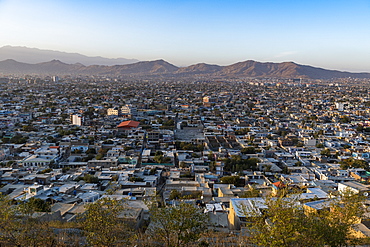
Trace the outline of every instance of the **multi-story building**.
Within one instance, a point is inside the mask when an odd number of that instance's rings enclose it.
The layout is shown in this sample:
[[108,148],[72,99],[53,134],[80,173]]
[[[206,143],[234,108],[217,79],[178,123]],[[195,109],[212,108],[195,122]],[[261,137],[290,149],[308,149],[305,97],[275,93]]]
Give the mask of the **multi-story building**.
[[126,106],[122,106],[121,109],[121,114],[123,115],[136,116],[137,114],[137,108],[132,106],[133,105],[124,105]]
[[108,116],[119,116],[121,112],[120,109],[119,110],[116,106],[115,108],[108,108],[107,113]]
[[71,119],[72,125],[82,126],[83,122],[83,116],[77,114],[73,114],[72,116],[71,114]]

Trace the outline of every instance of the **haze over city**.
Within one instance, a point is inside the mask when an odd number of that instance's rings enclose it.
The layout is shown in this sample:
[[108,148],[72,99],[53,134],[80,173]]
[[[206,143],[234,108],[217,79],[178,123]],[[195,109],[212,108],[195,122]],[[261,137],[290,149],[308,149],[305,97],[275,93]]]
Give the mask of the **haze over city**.
[[253,60],[264,62],[277,62],[290,61],[330,69],[370,72],[370,50],[369,46],[370,34],[366,31],[370,23],[370,3],[366,1],[203,1],[88,1],[59,1],[31,0],[27,1],[11,0],[0,0],[0,45],[22,46],[79,53],[90,56],[100,56],[112,58],[131,58],[145,61],[159,59],[164,59],[178,66],[183,66],[203,62],[212,64],[227,65],[240,61]]

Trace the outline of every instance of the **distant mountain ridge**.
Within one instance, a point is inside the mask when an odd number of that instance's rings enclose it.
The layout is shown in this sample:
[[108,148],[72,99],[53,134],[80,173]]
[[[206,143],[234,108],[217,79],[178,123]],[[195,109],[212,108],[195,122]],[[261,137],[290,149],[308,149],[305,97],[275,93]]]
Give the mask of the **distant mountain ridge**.
[[248,77],[279,78],[301,78],[320,79],[343,78],[349,77],[358,78],[370,78],[370,73],[355,73],[330,70],[304,65],[300,65],[293,62],[274,63],[270,62],[263,63],[250,60],[245,61],[226,66],[213,65],[202,63],[197,64],[186,67],[178,67],[163,60],[145,61],[123,65],[114,65],[110,66],[104,65],[94,65],[86,66],[80,63],[69,64],[56,60],[41,63],[33,64],[18,62],[12,59],[8,59],[0,62],[0,74],[7,75],[13,74],[18,75],[96,75],[119,76],[135,77],[158,78],[183,78],[187,77],[202,78],[244,78]]
[[135,63],[139,61],[137,59],[115,58],[115,59],[100,57],[101,56],[91,57],[76,53],[71,53],[49,50],[45,50],[36,48],[32,48],[17,46],[5,46],[0,48],[0,61],[8,59],[12,59],[20,62],[33,64],[51,61],[52,60],[59,60],[65,63],[70,64],[80,63],[86,66],[93,65],[121,65]]

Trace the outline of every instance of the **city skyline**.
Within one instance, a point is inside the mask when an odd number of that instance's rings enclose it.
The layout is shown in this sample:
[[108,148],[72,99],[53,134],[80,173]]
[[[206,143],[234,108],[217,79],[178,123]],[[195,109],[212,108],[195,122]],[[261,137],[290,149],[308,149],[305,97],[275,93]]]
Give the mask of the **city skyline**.
[[100,56],[112,58],[133,58],[143,61],[163,59],[178,66],[186,66],[202,62],[210,64],[229,65],[240,61],[253,60],[264,62],[281,62],[288,61],[330,69],[358,72],[370,72],[370,49],[367,44],[370,39],[370,35],[365,31],[370,21],[370,3],[363,1],[354,1],[350,3],[346,1],[304,1],[300,2],[286,1],[153,1],[89,1],[89,5],[82,1],[55,1],[33,0],[27,1],[13,0],[0,0],[0,47],[5,45],[20,46],[79,53],[89,56]]

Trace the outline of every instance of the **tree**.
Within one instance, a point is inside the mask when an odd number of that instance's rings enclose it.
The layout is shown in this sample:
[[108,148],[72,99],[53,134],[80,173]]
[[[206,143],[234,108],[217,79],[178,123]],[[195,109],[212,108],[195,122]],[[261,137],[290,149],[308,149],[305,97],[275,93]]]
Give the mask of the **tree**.
[[46,168],[48,169],[45,169],[39,172],[39,174],[43,174],[48,173],[54,170],[50,168]]
[[216,172],[216,161],[211,161],[209,164],[209,170],[212,172]]
[[[252,228],[251,233],[252,236],[251,241],[258,246],[299,246],[298,244],[301,239],[299,238],[302,227],[301,223],[299,219],[304,215],[299,205],[294,200],[287,200],[282,197],[277,198],[266,198],[265,201],[267,208],[262,216],[257,215],[253,215],[255,221],[251,227]],[[304,240],[302,244],[306,243]]]
[[62,173],[66,173],[72,168],[68,167],[63,167],[62,169]]
[[178,190],[174,189],[172,190],[171,191],[169,196],[169,200],[180,199],[182,196],[180,192]]
[[297,142],[296,147],[303,147],[305,145],[301,142]]
[[230,158],[224,159],[225,164],[224,169],[226,171],[236,172],[244,170],[256,170],[257,166],[257,163],[260,162],[259,159],[256,158],[242,159],[243,158],[239,155],[232,155]]
[[189,166],[185,163],[187,162],[181,161],[179,165],[180,168],[186,168]]
[[319,153],[323,156],[330,157],[331,155],[331,153],[329,149],[326,148]]
[[257,164],[261,161],[257,158],[250,158],[246,160],[246,166],[250,169],[255,170],[257,168]]
[[20,135],[22,134],[16,133],[14,136],[9,139],[10,138],[4,138],[1,140],[5,143],[8,143],[23,144],[27,142],[28,138],[29,137],[24,136]]
[[207,158],[211,161],[215,161],[215,155],[211,150],[207,156]]
[[220,179],[221,183],[226,184],[232,184],[236,186],[240,187],[245,185],[245,180],[240,178],[239,176],[225,176]]
[[154,159],[154,161],[160,164],[161,163],[168,163],[172,160],[171,159],[170,157],[164,157],[163,154],[159,154],[161,155],[155,155],[153,159]]
[[17,234],[14,230],[15,226],[14,227],[13,222],[16,222],[16,216],[15,211],[12,207],[11,202],[8,198],[5,197],[0,195],[0,208],[1,206],[0,215],[0,243],[16,243]]
[[254,147],[247,147],[242,149],[241,148],[241,153],[244,154],[255,154],[256,152]]
[[166,121],[163,123],[163,126],[168,126],[166,127],[174,126],[174,120],[172,119],[170,119]]
[[34,126],[30,125],[23,125],[22,128],[22,130],[26,132],[37,131],[37,130]]
[[[286,198],[282,196],[264,198],[266,207],[261,214],[255,213],[253,216],[253,223],[251,223],[251,236],[250,240],[257,246],[331,246],[333,247],[346,246],[351,239],[350,235],[351,227],[364,214],[363,197],[347,192],[338,197],[328,200],[324,203],[326,207],[321,210],[305,210],[299,202],[299,196]],[[242,206],[241,210],[246,210]]]
[[83,228],[87,241],[90,246],[117,246],[129,240],[130,234],[129,228],[119,216],[123,212],[125,208],[124,202],[112,199],[105,197],[95,202],[86,205],[86,210],[85,214],[81,216],[82,220],[81,224]]
[[341,169],[347,169],[352,167],[353,168],[362,168],[366,170],[369,170],[369,164],[365,160],[361,160],[352,158],[350,158],[340,161],[340,165]]
[[86,152],[86,154],[96,154],[96,149],[94,148],[89,148]]
[[358,124],[356,128],[356,131],[361,132],[363,132],[364,128],[363,125],[359,124]]
[[37,198],[31,197],[27,202],[28,205],[27,206],[31,209],[36,212],[50,212],[51,208],[50,209],[50,204],[43,200],[39,198]]
[[339,121],[341,123],[350,123],[351,122],[351,118],[349,116],[345,115],[341,117]]
[[90,160],[94,159],[95,155],[93,154],[89,154],[89,155],[82,158],[81,161],[84,162],[88,162]]
[[100,160],[101,160],[108,151],[108,149],[101,148],[100,150],[99,148],[99,151],[96,157],[95,158],[95,159]]
[[204,145],[203,144],[200,144],[196,145],[196,147],[194,149],[195,152],[200,152],[204,151]]
[[133,149],[133,147],[128,146],[124,146],[124,151],[128,151]]
[[76,180],[78,181],[83,180],[87,183],[98,183],[99,181],[98,177],[88,174],[86,174],[82,177],[78,177]]
[[324,148],[324,144],[320,143],[317,143],[316,146],[316,148]]
[[241,128],[243,129],[235,130],[235,134],[238,135],[243,135],[247,134],[250,130],[249,128]]
[[133,176],[129,178],[129,181],[132,182],[144,182],[144,179],[140,177],[137,177]]
[[207,215],[202,212],[201,209],[197,208],[190,204],[182,203],[179,205],[174,207],[164,208],[158,208],[153,203],[150,210],[151,219],[151,223],[147,231],[153,242],[160,244],[161,246],[174,247],[184,246],[191,242],[196,241],[202,232],[206,231],[207,219]]
[[295,161],[295,166],[301,166],[303,163],[301,161],[297,161],[296,163]]
[[248,198],[259,197],[261,196],[260,191],[256,189],[253,187],[251,187],[250,190],[248,190],[244,192],[240,195],[239,194],[239,198]]
[[33,218],[32,215],[35,211],[28,203],[22,203],[18,205],[12,205],[12,201],[5,197],[0,195],[0,241],[0,245],[4,244],[6,246],[51,246],[55,245],[54,235],[52,231],[47,222],[42,222],[37,218]]
[[157,168],[155,167],[153,168],[151,168],[149,172],[149,175],[155,175],[157,172]]

